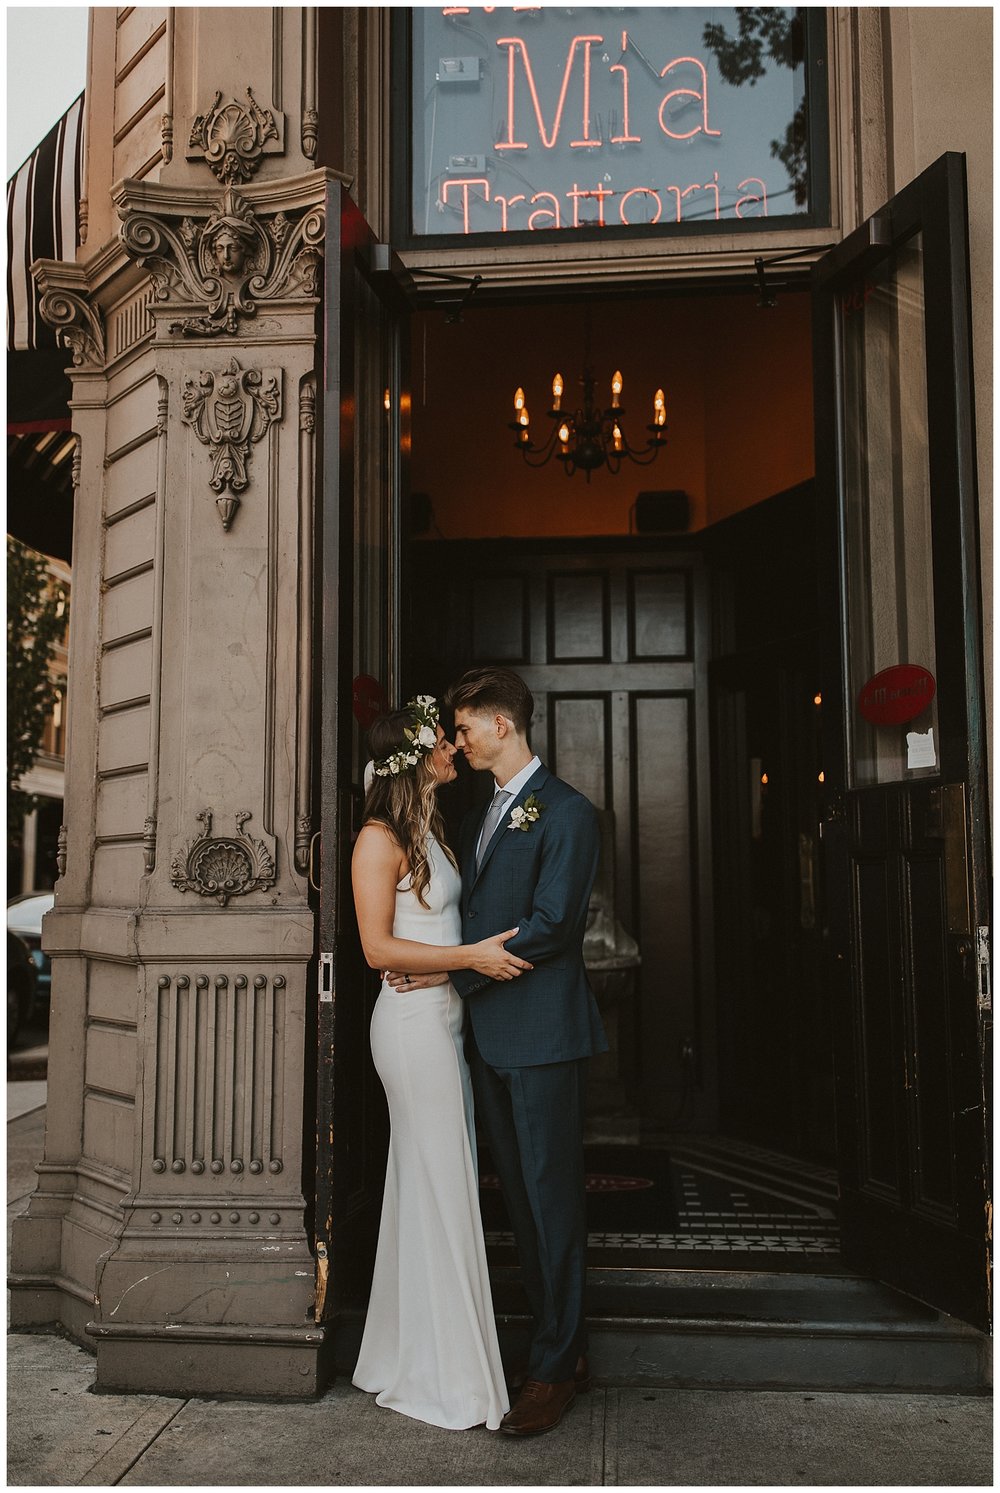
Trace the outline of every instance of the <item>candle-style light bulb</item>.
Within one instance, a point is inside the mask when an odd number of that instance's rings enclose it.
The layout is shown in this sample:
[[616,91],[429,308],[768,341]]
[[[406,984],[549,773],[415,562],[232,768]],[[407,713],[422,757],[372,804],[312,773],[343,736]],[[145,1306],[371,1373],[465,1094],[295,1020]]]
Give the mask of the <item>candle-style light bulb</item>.
[[665,423],[665,402],[663,388],[658,388],[655,393],[654,398],[654,424],[662,427]]
[[565,453],[568,449],[570,434],[568,424],[564,421],[560,426],[558,432],[558,437]]
[[612,408],[618,408],[623,385],[622,373],[617,369],[613,375],[611,383],[612,397]]
[[564,382],[561,374],[557,372],[554,377],[552,383],[553,409],[558,412],[561,408],[561,398],[564,391]]
[[514,407],[516,416],[524,408],[525,398],[523,388],[519,387],[515,390],[514,401]]
[[613,427],[612,433],[614,450],[620,453],[623,448],[623,437],[620,427],[616,421]]

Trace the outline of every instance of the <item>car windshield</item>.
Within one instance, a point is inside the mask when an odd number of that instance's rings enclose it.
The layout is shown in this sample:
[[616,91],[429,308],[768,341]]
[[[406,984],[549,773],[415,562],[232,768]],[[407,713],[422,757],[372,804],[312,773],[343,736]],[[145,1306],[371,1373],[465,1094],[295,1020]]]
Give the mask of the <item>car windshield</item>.
[[16,932],[40,935],[42,918],[52,907],[54,899],[52,892],[26,898],[7,907],[7,928]]

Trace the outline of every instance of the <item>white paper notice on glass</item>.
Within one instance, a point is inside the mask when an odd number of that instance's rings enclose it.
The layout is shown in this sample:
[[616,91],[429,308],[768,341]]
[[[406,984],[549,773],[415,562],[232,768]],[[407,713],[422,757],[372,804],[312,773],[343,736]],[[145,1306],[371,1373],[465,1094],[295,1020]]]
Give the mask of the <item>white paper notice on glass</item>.
[[906,732],[907,756],[907,768],[912,770],[937,766],[934,742],[933,728],[929,728],[926,732]]

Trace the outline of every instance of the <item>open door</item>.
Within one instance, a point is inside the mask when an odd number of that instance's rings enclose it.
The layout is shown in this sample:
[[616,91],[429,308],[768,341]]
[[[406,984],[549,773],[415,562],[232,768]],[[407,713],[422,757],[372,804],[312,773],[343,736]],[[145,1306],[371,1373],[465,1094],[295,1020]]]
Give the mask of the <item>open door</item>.
[[988,843],[964,156],[945,155],[816,265],[814,272],[818,481],[822,487],[829,583],[824,700],[825,854],[828,892],[830,995],[834,1005],[843,1250],[846,1263],[983,1328],[989,1312],[985,1056],[989,1030]]
[[379,980],[364,962],[357,933],[350,878],[350,857],[363,806],[364,729],[397,693],[399,662],[399,537],[404,455],[408,449],[409,399],[403,385],[405,317],[383,262],[386,256],[343,186],[332,182],[327,201],[324,375],[322,397],[322,479],[319,503],[319,655],[320,717],[317,779],[321,832],[313,874],[319,885],[317,1128],[314,1228],[317,1260],[316,1321],[327,1321],[344,1306],[362,1304],[370,1281],[385,1165],[385,1109],[368,1051],[368,1031]]

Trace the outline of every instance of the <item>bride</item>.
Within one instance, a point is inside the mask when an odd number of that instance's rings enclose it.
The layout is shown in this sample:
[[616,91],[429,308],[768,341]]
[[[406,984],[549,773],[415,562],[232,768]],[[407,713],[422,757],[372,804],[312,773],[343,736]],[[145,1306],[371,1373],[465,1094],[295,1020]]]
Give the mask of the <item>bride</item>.
[[[483,1424],[495,1430],[509,1407],[496,1333],[478,1199],[478,1175],[470,1075],[463,1052],[461,1000],[445,972],[436,986],[415,991],[405,982],[398,992],[384,981],[371,1018],[372,1056],[387,1095],[391,1130],[383,1204],[372,1291],[354,1384],[377,1395],[377,1403],[436,1426],[460,1430]],[[370,966],[425,975],[447,969],[475,969],[496,980],[511,980],[531,966],[502,947],[516,928],[473,945],[461,944],[460,878],[453,854],[445,842],[436,789],[455,778],[455,746],[446,740],[433,696],[417,696],[405,709],[378,718],[368,736],[375,758],[366,775],[365,821],[353,854],[352,873],[360,936]]]

